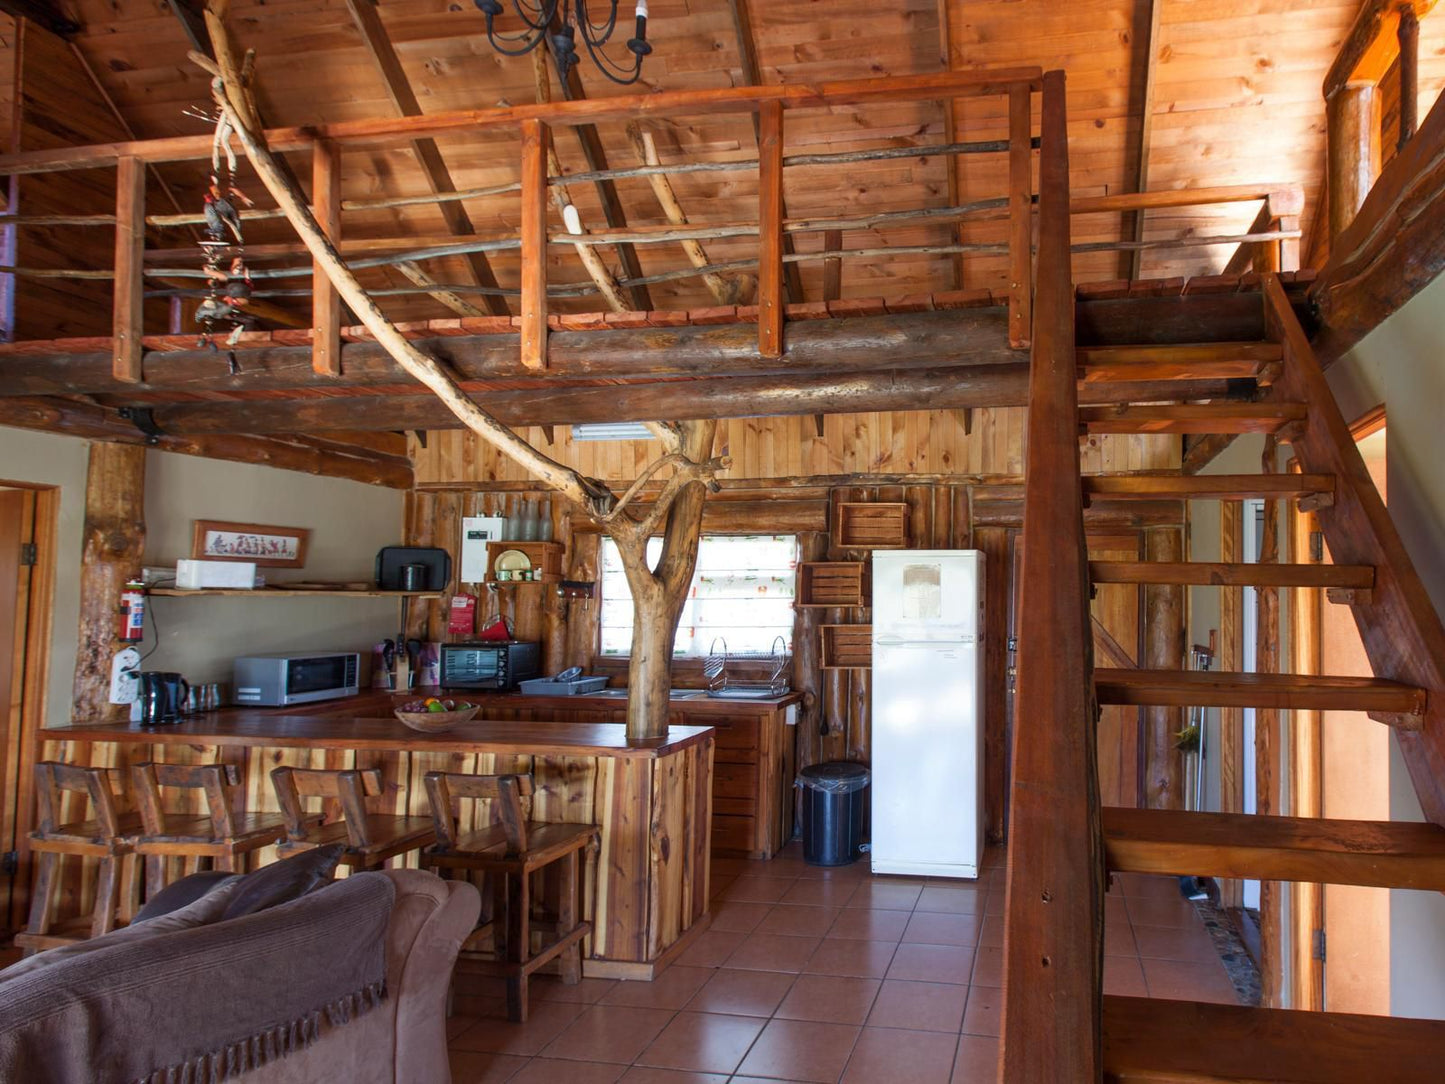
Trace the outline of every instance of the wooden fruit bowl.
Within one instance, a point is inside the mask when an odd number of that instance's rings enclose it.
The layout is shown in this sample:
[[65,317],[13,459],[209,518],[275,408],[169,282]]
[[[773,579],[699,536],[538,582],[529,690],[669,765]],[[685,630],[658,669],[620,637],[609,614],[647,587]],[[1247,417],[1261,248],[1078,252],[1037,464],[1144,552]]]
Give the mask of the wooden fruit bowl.
[[424,733],[441,733],[467,722],[474,718],[480,709],[480,704],[452,711],[432,712],[408,712],[397,709],[393,712],[403,724],[416,731]]

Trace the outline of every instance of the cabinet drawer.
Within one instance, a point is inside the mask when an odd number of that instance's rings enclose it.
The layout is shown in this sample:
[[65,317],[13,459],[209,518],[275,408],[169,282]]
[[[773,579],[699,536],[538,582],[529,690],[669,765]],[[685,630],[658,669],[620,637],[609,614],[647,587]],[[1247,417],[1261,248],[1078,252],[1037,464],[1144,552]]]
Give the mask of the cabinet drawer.
[[756,800],[758,787],[757,782],[757,771],[755,765],[722,763],[714,765],[713,780],[713,793],[715,797],[742,798]]
[[730,815],[714,815],[712,822],[712,834],[711,845],[714,850],[731,850],[749,852],[754,849],[756,818]]
[[743,720],[710,720],[708,725],[715,726],[715,741],[718,749],[755,750],[759,747],[758,736],[759,727],[756,718]]

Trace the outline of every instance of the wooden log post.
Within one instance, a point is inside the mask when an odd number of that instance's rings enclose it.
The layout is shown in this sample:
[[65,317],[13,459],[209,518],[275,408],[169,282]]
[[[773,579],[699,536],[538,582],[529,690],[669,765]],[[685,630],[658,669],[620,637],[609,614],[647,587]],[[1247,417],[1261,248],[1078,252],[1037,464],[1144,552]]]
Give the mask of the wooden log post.
[[1418,120],[1419,21],[1413,6],[1407,3],[1401,3],[1399,11],[1399,23],[1397,28],[1399,89],[1399,116],[1397,142],[1397,151],[1404,148],[1416,132]]
[[1011,87],[1009,99],[1009,342],[1013,348],[1027,348],[1031,339],[1033,278],[1032,271],[1032,174],[1031,115],[1032,91],[1027,85]]
[[137,157],[122,157],[117,166],[112,367],[115,380],[134,384],[142,379],[144,316],[143,272],[145,233],[145,164]]
[[1339,87],[1327,99],[1327,173],[1331,239],[1337,238],[1351,224],[1369,192],[1379,168],[1380,156],[1379,148],[1378,97],[1372,83],[1352,82]]
[[[1282,913],[1280,887],[1277,882],[1262,879],[1259,910],[1261,951],[1260,970],[1263,1007],[1281,1007]],[[1280,710],[1272,707],[1256,707],[1255,712],[1255,767],[1256,789],[1255,812],[1260,815],[1279,815]],[[1276,674],[1280,668],[1279,627],[1279,588],[1262,586],[1256,589],[1257,607],[1255,672],[1262,674]],[[1263,523],[1258,564],[1271,564],[1279,561],[1279,501],[1266,499],[1263,503]],[[1278,471],[1276,440],[1272,434],[1265,437],[1262,465],[1264,473],[1271,474]]]
[[539,120],[522,120],[521,265],[521,357],[523,365],[530,369],[546,369],[547,307],[546,234],[548,129]]
[[765,357],[781,357],[783,352],[783,323],[784,307],[783,284],[783,117],[781,104],[767,101],[759,110],[759,258],[758,289],[759,353]]
[[116,721],[128,718],[128,708],[108,702],[112,660],[120,646],[117,636],[117,618],[124,584],[140,577],[145,538],[143,507],[146,448],[141,445],[98,442],[91,444],[86,487],[80,591],[81,606],[73,687],[73,717],[90,721]]
[[[312,366],[315,373],[325,376],[338,376],[341,371],[341,313],[340,296],[319,261],[313,261],[312,284]],[[341,186],[340,149],[334,142],[318,141],[313,148],[312,204],[315,218],[324,235],[335,245],[339,246],[341,239]]]
[[[1182,707],[1151,705],[1144,708],[1145,744],[1145,806],[1158,809],[1184,809],[1183,756],[1178,746],[1180,732],[1184,729],[1185,713]],[[1185,589],[1179,584],[1150,584],[1144,587],[1144,606],[1145,668],[1157,670],[1182,670],[1185,665],[1186,634],[1185,621]],[[1177,562],[1183,560],[1183,535],[1178,527],[1149,528],[1144,533],[1146,560],[1153,562]]]

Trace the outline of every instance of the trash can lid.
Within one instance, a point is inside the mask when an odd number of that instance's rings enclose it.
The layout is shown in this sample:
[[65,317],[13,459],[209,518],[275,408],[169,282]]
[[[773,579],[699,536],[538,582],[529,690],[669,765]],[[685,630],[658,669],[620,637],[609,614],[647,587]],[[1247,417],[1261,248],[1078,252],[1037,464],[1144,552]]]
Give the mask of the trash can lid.
[[850,762],[830,762],[807,767],[799,771],[795,786],[833,793],[849,793],[861,790],[869,784],[870,770],[864,765]]

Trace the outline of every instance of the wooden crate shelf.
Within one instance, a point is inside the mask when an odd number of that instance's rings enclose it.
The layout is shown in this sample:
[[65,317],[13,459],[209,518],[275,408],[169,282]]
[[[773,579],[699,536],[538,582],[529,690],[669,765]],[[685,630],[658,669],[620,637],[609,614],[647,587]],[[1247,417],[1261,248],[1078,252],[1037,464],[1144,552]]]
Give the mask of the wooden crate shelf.
[[871,669],[871,625],[821,625],[821,669]]
[[865,566],[863,562],[803,562],[798,567],[798,588],[796,605],[801,608],[856,607],[868,605],[864,592],[864,578]]
[[907,548],[908,505],[901,503],[861,502],[844,502],[835,506],[835,514],[832,526],[832,542],[835,547],[850,549],[894,549]]
[[[488,542],[488,583],[503,586],[511,584],[533,582],[556,583],[562,580],[562,556],[565,548],[562,543],[553,541],[533,541],[500,540]],[[540,573],[540,579],[532,581],[498,581],[495,576],[495,561],[498,555],[508,550],[517,550],[526,554],[530,561],[532,569]]]

